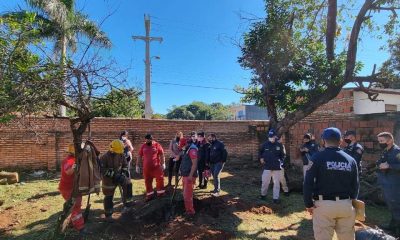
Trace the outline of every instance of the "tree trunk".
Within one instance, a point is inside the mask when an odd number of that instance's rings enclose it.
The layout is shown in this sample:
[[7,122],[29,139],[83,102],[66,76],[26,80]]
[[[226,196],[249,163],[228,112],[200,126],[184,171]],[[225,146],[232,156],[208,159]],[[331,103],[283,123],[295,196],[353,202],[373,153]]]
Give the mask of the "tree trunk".
[[[61,51],[60,64],[60,68],[63,76],[62,78],[63,82],[62,80],[63,95],[65,94],[66,90],[66,77],[65,66],[66,62],[67,46],[67,40],[65,35],[63,35],[61,39],[62,48]],[[60,105],[59,108],[59,113],[61,117],[66,117],[66,107],[62,105]]]

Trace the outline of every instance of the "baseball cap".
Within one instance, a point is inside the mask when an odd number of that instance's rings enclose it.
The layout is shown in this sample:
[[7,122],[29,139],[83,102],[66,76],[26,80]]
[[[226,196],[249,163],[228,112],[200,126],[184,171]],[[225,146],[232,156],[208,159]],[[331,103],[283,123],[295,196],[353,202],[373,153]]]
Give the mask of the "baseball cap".
[[330,127],[325,129],[324,130],[321,137],[326,140],[330,139],[335,140],[340,140],[341,138],[341,133],[339,129],[334,127]]
[[356,131],[352,130],[349,130],[345,132],[344,136],[348,136],[351,135],[356,136]]
[[274,129],[271,129],[268,133],[268,137],[275,137],[276,135],[276,133]]

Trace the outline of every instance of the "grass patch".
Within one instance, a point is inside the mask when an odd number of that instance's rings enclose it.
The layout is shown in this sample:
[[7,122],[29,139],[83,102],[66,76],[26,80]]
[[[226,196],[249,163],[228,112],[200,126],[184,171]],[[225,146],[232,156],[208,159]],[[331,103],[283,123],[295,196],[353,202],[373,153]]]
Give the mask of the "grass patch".
[[[312,225],[311,218],[304,210],[304,206],[301,194],[293,193],[288,196],[281,196],[282,203],[278,205],[272,203],[272,189],[268,192],[267,201],[259,200],[261,170],[254,169],[238,170],[231,170],[227,169],[223,174],[221,185],[223,191],[220,198],[210,198],[209,192],[213,188],[210,183],[207,190],[196,190],[195,194],[202,204],[198,212],[199,217],[196,221],[210,229],[228,232],[237,239],[313,239]],[[38,179],[25,179],[25,184],[0,186],[0,199],[5,201],[0,210],[0,239],[14,239],[23,240],[48,239],[49,235],[54,230],[54,225],[64,201],[57,192],[58,180],[55,176]],[[88,226],[97,230],[91,234],[88,239],[125,239],[109,234],[109,225],[100,221],[103,207],[103,194],[91,196],[92,212]],[[372,226],[387,222],[391,215],[385,207],[367,205],[367,225]],[[163,228],[168,228],[169,224],[160,226],[148,226],[156,231],[156,235],[141,237],[146,229],[138,229],[138,234],[134,236],[139,239],[158,239],[163,233]],[[144,191],[144,180],[136,178],[133,182],[135,199],[142,200]],[[76,231],[70,230],[60,239],[76,239]],[[116,204],[120,202],[120,194],[117,188],[115,199]],[[86,204],[86,196],[83,200],[83,209]],[[182,195],[178,194],[178,200]]]

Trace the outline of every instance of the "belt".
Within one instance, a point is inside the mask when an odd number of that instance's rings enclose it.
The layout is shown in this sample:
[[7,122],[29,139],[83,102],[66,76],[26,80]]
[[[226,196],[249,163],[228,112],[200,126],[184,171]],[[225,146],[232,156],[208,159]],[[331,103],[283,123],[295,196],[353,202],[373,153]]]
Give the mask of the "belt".
[[335,200],[333,201],[343,200],[350,199],[350,196],[329,196],[317,195],[319,196],[314,196],[313,199],[316,200]]

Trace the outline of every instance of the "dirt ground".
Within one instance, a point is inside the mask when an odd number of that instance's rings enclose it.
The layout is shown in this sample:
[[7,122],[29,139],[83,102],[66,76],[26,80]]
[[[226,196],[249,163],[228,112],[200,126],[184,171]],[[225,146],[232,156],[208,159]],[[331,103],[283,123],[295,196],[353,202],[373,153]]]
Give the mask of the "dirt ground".
[[[89,232],[88,239],[313,239],[311,218],[304,210],[301,193],[292,193],[289,197],[281,196],[282,204],[273,204],[269,194],[266,202],[258,199],[260,185],[255,178],[262,173],[257,169],[249,169],[242,171],[227,168],[223,174],[222,185],[223,192],[220,197],[212,197],[209,192],[212,189],[210,185],[206,190],[195,189],[195,202],[196,216],[190,220],[183,215],[184,209],[180,187],[178,191],[176,201],[171,206],[170,195],[147,203],[143,201],[144,184],[142,178],[133,179],[135,203],[128,213],[121,214],[122,205],[118,195],[115,199],[114,223],[105,222],[102,207],[102,195],[92,197],[92,205],[89,220],[86,225]],[[58,178],[52,175],[38,179],[25,179],[25,184],[13,186],[0,186],[0,198],[4,203],[0,208],[0,239],[50,239],[58,215],[61,210],[63,201],[57,191]],[[388,220],[389,214],[384,207],[369,205],[367,209],[367,225],[373,227]],[[65,234],[54,239],[76,239],[77,233],[70,228]],[[357,227],[365,227],[359,222]],[[86,203],[86,197],[83,201],[84,208]]]

